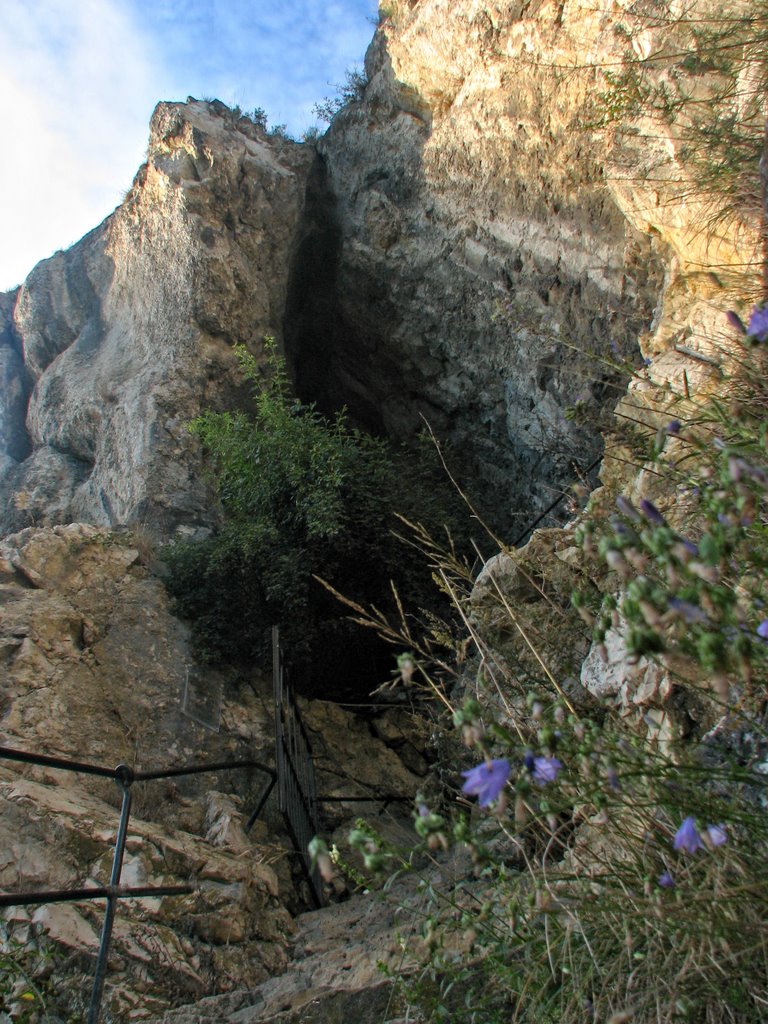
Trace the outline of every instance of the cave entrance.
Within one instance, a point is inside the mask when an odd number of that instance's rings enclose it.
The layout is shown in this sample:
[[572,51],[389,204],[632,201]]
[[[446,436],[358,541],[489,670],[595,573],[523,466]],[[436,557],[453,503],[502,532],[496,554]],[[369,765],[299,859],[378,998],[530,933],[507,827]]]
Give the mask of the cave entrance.
[[305,698],[326,700],[343,705],[364,707],[372,703],[371,693],[383,683],[392,678],[392,672],[396,665],[395,648],[383,640],[371,629],[344,623],[342,629],[336,629],[333,622],[327,632],[313,647],[311,654],[304,658],[292,660],[290,650],[285,650],[297,694]]

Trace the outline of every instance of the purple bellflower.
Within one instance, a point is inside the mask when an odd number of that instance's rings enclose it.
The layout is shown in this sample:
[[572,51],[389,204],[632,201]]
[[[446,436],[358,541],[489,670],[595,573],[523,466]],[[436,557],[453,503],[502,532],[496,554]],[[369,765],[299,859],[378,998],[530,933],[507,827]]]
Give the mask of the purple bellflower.
[[768,640],[768,619],[764,619],[757,627],[756,632],[759,637],[764,640]]
[[764,305],[762,306],[756,306],[752,311],[747,327],[747,336],[759,342],[763,342],[768,341],[768,306]]
[[555,781],[559,772],[563,768],[561,763],[556,757],[548,757],[540,756],[534,758],[534,762],[532,774],[533,781],[537,784],[542,786]]
[[511,772],[510,763],[505,759],[498,759],[488,762],[484,762],[474,768],[461,773],[466,780],[462,788],[463,793],[477,796],[479,806],[485,807],[497,800]]
[[669,871],[665,871],[658,877],[658,885],[663,888],[675,888],[675,882],[673,877]]
[[685,818],[675,835],[673,842],[673,848],[684,853],[693,854],[700,850],[705,848],[696,826],[694,817],[690,816]]
[[642,499],[640,503],[640,509],[648,521],[653,525],[662,526],[666,525],[666,521],[663,516],[652,502],[646,499]]
[[709,824],[706,829],[707,838],[712,847],[719,847],[725,845],[728,840],[727,830],[723,824],[715,825]]

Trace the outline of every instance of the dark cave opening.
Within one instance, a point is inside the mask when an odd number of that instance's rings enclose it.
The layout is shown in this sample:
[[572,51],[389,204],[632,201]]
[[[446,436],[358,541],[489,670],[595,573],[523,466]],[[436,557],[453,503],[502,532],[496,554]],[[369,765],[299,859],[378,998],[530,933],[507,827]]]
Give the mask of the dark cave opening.
[[304,697],[331,701],[352,706],[365,706],[373,702],[372,693],[383,683],[392,679],[396,663],[396,649],[376,635],[372,629],[354,627],[344,631],[344,636],[330,636],[314,645],[310,657],[291,664],[289,651],[288,662],[297,693]]

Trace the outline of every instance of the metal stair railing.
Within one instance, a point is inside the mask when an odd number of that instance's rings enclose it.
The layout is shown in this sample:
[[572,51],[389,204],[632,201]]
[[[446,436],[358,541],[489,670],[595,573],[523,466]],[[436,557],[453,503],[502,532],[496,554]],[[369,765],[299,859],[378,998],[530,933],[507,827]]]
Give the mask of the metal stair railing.
[[87,1024],[97,1024],[99,1019],[113,926],[119,900],[125,898],[188,894],[195,891],[191,885],[123,887],[120,882],[132,802],[132,786],[135,782],[251,767],[267,773],[271,780],[249,821],[250,826],[264,805],[275,783],[275,770],[257,760],[243,760],[204,765],[195,765],[151,771],[136,771],[123,763],[112,769],[83,762],[4,747],[0,747],[0,759],[8,760],[114,779],[122,791],[121,808],[109,885],[101,887],[16,893],[0,893],[0,907],[41,904],[106,898],[107,904],[102,929],[87,1020]]
[[325,901],[322,880],[316,867],[312,865],[308,849],[310,842],[318,832],[318,800],[310,740],[303,724],[283,660],[278,627],[272,629],[274,700],[278,805],[300,858],[300,862],[315,903],[319,908]]

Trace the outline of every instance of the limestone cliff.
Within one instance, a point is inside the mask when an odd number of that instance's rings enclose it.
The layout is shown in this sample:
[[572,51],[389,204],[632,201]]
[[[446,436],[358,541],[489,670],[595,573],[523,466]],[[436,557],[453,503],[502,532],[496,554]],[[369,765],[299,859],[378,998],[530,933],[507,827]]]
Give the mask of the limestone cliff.
[[365,427],[410,440],[426,420],[455,449],[460,472],[503,524],[515,513],[527,519],[595,459],[599,436],[563,416],[577,400],[593,420],[613,405],[626,384],[626,363],[652,357],[656,382],[702,368],[678,347],[697,348],[697,330],[722,313],[730,275],[756,241],[746,228],[702,228],[705,211],[699,201],[672,202],[687,177],[673,130],[598,128],[606,69],[623,61],[630,33],[641,56],[653,52],[659,68],[675,41],[669,31],[642,27],[631,4],[478,4],[471,0],[399,0],[386,6],[366,59],[368,85],[336,118],[317,149],[267,137],[257,126],[214,103],[160,104],[152,121],[148,158],[120,209],[76,246],[39,265],[18,293],[2,297],[0,445],[5,528],[77,519],[103,525],[144,522],[158,535],[211,523],[214,515],[186,424],[201,408],[238,402],[231,346],[241,340],[257,351],[265,333],[284,339],[301,396],[331,410],[345,405]]
[[359,102],[347,105],[324,138],[307,206],[303,258],[316,272],[295,272],[286,329],[300,390],[332,406],[344,402],[369,425],[401,437],[413,436],[425,416],[441,437],[456,443],[483,493],[502,511],[529,514],[594,459],[599,442],[563,417],[564,409],[579,400],[594,412],[614,400],[624,382],[615,367],[622,359],[638,357],[637,336],[649,327],[660,291],[664,252],[647,229],[629,220],[609,185],[610,155],[585,127],[587,101],[597,73],[565,75],[559,65],[582,65],[610,41],[610,20],[577,3],[525,5],[424,0],[389,4],[365,62],[369,82]]
[[0,421],[1,465],[5,530],[36,523],[80,521],[106,526],[140,521],[156,533],[167,534],[180,524],[195,528],[211,521],[211,503],[187,425],[203,408],[237,400],[237,383],[231,346],[239,341],[258,353],[265,334],[280,334],[291,252],[303,199],[308,150],[283,140],[271,141],[247,119],[238,119],[222,104],[159,104],[152,119],[147,162],[140,170],[124,202],[113,215],[71,249],[39,264],[16,295],[5,296],[1,305],[0,378],[5,383]]
[[[648,74],[661,81],[683,42],[665,19],[655,21],[635,5],[582,3],[486,4],[448,0],[400,0],[382,6],[382,20],[366,59],[368,86],[335,120],[322,142],[309,193],[302,245],[290,292],[286,334],[301,391],[333,407],[345,402],[367,424],[404,438],[413,435],[425,415],[441,437],[454,441],[497,512],[522,512],[526,519],[600,450],[596,438],[562,418],[564,409],[578,401],[593,420],[615,403],[626,383],[617,365],[641,355],[652,368],[634,379],[631,404],[656,405],[668,380],[681,384],[684,372],[697,391],[718,386],[707,336],[724,339],[724,314],[735,278],[743,291],[746,260],[758,245],[756,229],[719,213],[712,197],[696,195],[678,127],[655,118],[604,118],[612,86],[606,74],[629,59],[639,66],[652,54]],[[685,87],[706,96],[707,80],[694,75]]]
[[[626,362],[638,366],[622,409],[654,425],[666,415],[669,389],[712,392],[722,380],[710,342],[730,298],[729,274],[758,241],[746,225],[701,231],[702,205],[671,202],[687,174],[674,133],[657,130],[653,140],[593,127],[605,66],[622,60],[631,5],[611,2],[479,3],[475,0],[394,0],[385,7],[366,61],[368,85],[338,116],[316,149],[266,138],[258,127],[214,103],[161,104],[153,117],[148,158],[120,209],[73,248],[39,265],[19,291],[0,298],[0,532],[22,530],[5,542],[0,563],[0,662],[4,670],[2,738],[8,743],[106,761],[242,755],[268,746],[264,700],[247,682],[196,667],[183,626],[170,615],[161,584],[141,559],[133,539],[96,528],[144,523],[155,537],[208,528],[217,516],[187,424],[202,408],[232,405],[244,400],[231,346],[241,341],[258,354],[265,333],[283,343],[301,396],[331,410],[346,405],[362,425],[407,440],[427,421],[449,443],[486,505],[508,526],[518,514],[525,523],[600,452],[600,436],[563,415],[577,400],[597,420],[626,390]],[[209,858],[211,905],[190,903],[175,917],[136,910],[131,922],[176,968],[150,975],[161,1003],[139,994],[150,969],[129,928],[123,936],[119,1008],[145,1014],[204,991],[250,986],[285,964],[285,873],[271,871],[258,844],[213,853],[216,824],[240,807],[222,804],[207,826],[202,789],[159,798],[137,831],[132,863],[148,878],[182,880]],[[494,567],[509,598],[527,605],[525,618],[586,689],[652,720],[667,719],[671,682],[642,662],[630,672],[618,643],[606,668],[583,631],[572,641],[561,625],[579,555],[567,530],[540,532],[519,560],[506,554],[486,568],[473,597],[479,614]],[[0,869],[4,888],[25,880],[18,867],[26,845],[38,884],[103,878],[112,832],[104,794],[80,782],[71,793],[50,778],[2,770],[0,784],[10,828],[27,837]],[[353,779],[382,794],[395,778],[410,793],[426,770],[423,737],[407,734],[399,715],[375,728],[390,747],[373,758],[374,730],[331,706],[307,711],[327,794],[338,800]],[[187,671],[222,691],[222,734],[207,730],[180,709]],[[635,470],[617,448],[601,467],[606,489],[654,498],[654,476]],[[257,1020],[275,1008],[242,992],[187,1018]],[[57,862],[46,848],[46,818],[66,840],[67,856]],[[670,43],[650,29],[636,35],[639,58]],[[92,953],[90,932],[75,920],[77,952]],[[179,872],[166,871],[158,852],[167,851]],[[219,927],[223,918],[239,928],[237,940]],[[63,946],[67,923],[48,929]]]

